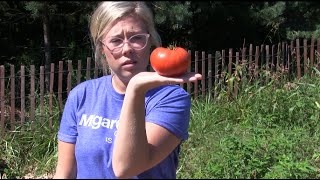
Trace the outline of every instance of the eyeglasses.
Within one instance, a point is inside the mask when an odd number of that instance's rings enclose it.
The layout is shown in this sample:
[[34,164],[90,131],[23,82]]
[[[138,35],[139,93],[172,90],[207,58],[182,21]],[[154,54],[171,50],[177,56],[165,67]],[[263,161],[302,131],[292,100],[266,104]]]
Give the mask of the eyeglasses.
[[148,39],[150,35],[151,34],[138,34],[131,36],[129,39],[125,40],[121,38],[117,37],[110,37],[101,42],[104,44],[112,53],[118,53],[123,50],[122,49],[125,43],[128,43],[133,49],[138,50],[144,49],[146,47]]

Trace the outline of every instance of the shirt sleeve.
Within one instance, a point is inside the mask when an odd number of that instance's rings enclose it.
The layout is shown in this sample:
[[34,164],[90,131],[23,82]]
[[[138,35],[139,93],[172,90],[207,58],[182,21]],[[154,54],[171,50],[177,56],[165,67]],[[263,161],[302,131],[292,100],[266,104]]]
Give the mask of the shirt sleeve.
[[176,135],[180,139],[185,141],[188,137],[188,132],[190,117],[190,110],[191,100],[189,94],[179,87],[172,90],[166,91],[159,93],[154,96],[158,96],[152,100],[147,104],[146,113],[146,121],[154,123],[161,126],[165,128],[172,133]]
[[77,104],[77,96],[76,92],[77,87],[70,92],[70,93],[65,104],[64,109],[62,116],[58,133],[58,140],[66,142],[75,144],[78,135],[77,128],[77,118],[76,114]]

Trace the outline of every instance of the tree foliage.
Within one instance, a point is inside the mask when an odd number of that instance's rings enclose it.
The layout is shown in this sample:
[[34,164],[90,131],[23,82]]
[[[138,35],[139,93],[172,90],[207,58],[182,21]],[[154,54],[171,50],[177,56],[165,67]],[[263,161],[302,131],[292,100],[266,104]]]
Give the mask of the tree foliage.
[[313,1],[308,2],[302,1],[273,1],[271,2],[264,2],[263,4],[257,5],[251,9],[251,15],[255,21],[269,30],[267,37],[271,39],[290,40],[294,40],[298,38],[309,38],[313,37],[318,38],[320,34],[320,16],[319,12],[320,4]]
[[[301,38],[319,37],[320,29],[320,4],[312,1],[241,1],[146,1],[155,14],[155,22],[164,46],[175,44],[194,50],[202,50],[207,52],[229,48],[239,48],[250,43],[257,45],[274,43]],[[0,33],[1,63],[43,65],[45,59],[43,26],[42,22],[44,14],[48,15],[50,30],[49,34],[50,40],[50,52],[52,56],[52,62],[63,60],[78,60],[93,55],[89,35],[88,19],[94,9],[99,2],[93,1],[48,1],[44,2],[36,1],[0,1]]]

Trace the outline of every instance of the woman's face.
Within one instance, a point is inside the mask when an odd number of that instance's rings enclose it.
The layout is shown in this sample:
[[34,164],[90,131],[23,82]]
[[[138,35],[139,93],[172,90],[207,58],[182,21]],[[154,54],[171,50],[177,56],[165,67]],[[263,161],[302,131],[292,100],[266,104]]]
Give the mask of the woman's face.
[[107,62],[109,66],[118,78],[128,82],[133,76],[140,72],[145,71],[149,61],[150,51],[150,46],[149,37],[146,26],[140,18],[136,16],[128,16],[118,21],[116,21],[112,28],[106,33],[102,40],[103,44],[103,52],[106,56]]

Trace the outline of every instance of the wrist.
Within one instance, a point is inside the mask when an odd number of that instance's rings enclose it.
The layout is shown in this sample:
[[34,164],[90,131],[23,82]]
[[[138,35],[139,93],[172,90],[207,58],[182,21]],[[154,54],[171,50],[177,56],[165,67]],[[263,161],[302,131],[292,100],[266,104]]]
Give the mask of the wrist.
[[136,96],[144,96],[147,91],[147,89],[143,86],[144,85],[138,82],[133,79],[132,78],[128,84],[126,92],[126,94],[131,93],[132,93]]

